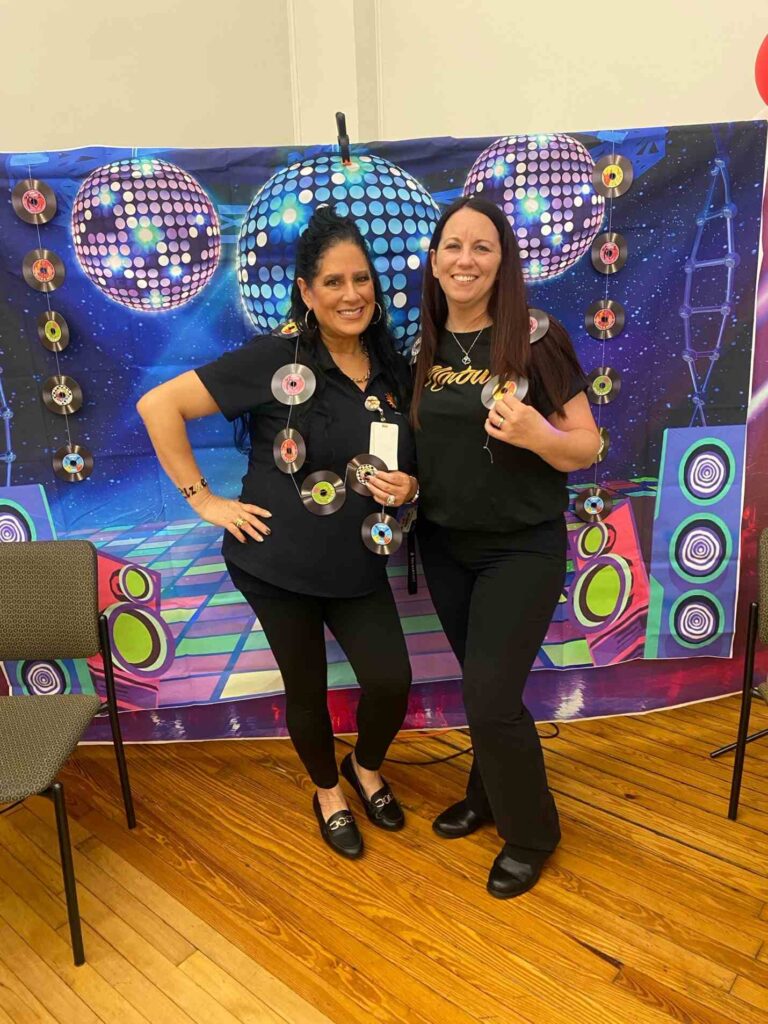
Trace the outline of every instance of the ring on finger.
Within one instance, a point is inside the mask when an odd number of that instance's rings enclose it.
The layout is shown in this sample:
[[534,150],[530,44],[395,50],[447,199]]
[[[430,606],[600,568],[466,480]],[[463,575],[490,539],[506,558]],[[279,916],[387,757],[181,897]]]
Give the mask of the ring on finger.
[[391,494],[389,494],[386,499],[386,502],[387,506],[391,506],[395,504],[396,499],[395,495]]
[[499,416],[498,421],[495,425],[497,429],[501,429],[501,428],[505,422],[504,417]]
[[243,527],[246,521],[243,517],[239,517],[234,521],[234,525],[239,528]]

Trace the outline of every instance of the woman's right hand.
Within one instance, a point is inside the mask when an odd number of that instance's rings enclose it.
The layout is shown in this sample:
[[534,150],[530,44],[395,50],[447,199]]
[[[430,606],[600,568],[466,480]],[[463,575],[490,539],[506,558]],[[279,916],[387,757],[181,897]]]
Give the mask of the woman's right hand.
[[270,528],[258,517],[271,518],[271,513],[267,510],[255,505],[221,497],[209,492],[194,496],[189,503],[202,520],[224,528],[240,542],[245,543],[248,536],[261,543],[271,532]]

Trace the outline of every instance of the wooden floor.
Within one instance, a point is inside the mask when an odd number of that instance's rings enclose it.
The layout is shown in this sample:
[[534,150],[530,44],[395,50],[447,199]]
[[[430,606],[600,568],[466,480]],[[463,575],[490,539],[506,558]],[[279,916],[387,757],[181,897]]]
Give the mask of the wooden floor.
[[[123,827],[110,748],[81,748],[64,776],[71,817],[88,964],[76,969],[71,962],[51,806],[38,798],[0,817],[0,1023],[123,1024],[387,1022],[448,1024],[642,1024],[661,1021],[766,1024],[768,1013],[768,740],[750,746],[739,822],[725,818],[731,759],[710,762],[707,751],[735,733],[738,701],[732,699],[639,717],[567,724],[544,748],[563,823],[563,842],[535,890],[514,901],[490,899],[483,886],[500,841],[490,829],[462,841],[442,842],[429,829],[434,814],[462,793],[469,758],[432,766],[386,765],[386,772],[409,815],[406,831],[389,836],[365,824],[366,857],[357,862],[342,862],[320,842],[310,807],[311,790],[288,743],[278,741],[130,747],[129,758],[140,826],[131,834]],[[464,733],[406,737],[394,746],[392,756],[420,760],[467,746]],[[754,706],[753,728],[768,726],[768,708]]]

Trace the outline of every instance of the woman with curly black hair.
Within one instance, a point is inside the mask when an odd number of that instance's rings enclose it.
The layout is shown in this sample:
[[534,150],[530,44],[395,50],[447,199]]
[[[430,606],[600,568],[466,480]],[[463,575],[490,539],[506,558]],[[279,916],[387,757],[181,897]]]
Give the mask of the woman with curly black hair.
[[[404,637],[386,573],[386,560],[364,538],[362,523],[381,506],[393,511],[417,495],[412,437],[408,421],[409,372],[390,335],[382,291],[363,238],[353,219],[324,206],[315,212],[297,244],[290,324],[148,391],[137,404],[163,467],[200,518],[224,528],[223,552],[231,578],[256,613],[284,679],[288,733],[316,788],[313,805],[322,837],[338,853],[351,858],[362,854],[362,839],[339,784],[327,698],[326,627],[333,633],[354,670],[361,692],[357,713],[358,739],[354,750],[340,766],[374,825],[393,831],[404,826],[403,812],[378,770],[406,712],[411,673]],[[219,412],[237,424],[238,445],[248,450],[248,465],[238,500],[212,494],[197,464],[186,431],[186,421]],[[371,475],[372,460],[356,467],[357,489],[350,485],[349,462],[377,446],[387,470]]]

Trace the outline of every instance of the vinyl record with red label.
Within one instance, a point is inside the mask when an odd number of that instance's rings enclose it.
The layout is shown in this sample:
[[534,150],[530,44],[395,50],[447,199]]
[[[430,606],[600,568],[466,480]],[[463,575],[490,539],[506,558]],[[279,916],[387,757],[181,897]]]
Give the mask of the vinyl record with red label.
[[285,428],[277,434],[273,443],[273,458],[278,469],[282,472],[288,474],[293,474],[303,467],[306,457],[306,446],[303,438],[299,432],[293,428]]
[[601,299],[591,304],[588,308],[585,315],[585,328],[590,335],[599,340],[609,340],[617,336],[622,332],[625,322],[625,310],[621,304],[611,299]]
[[14,211],[20,219],[29,224],[44,224],[50,221],[56,214],[57,204],[55,193],[45,182],[35,179],[24,179],[15,186],[12,193],[12,203]]
[[22,272],[25,282],[34,289],[43,292],[50,292],[55,290],[63,283],[65,276],[64,265],[57,254],[47,249],[40,248],[29,251],[24,258],[22,266]]
[[591,258],[593,265],[599,272],[607,275],[614,274],[623,268],[627,261],[628,247],[624,236],[616,232],[606,232],[597,236],[591,245]]

